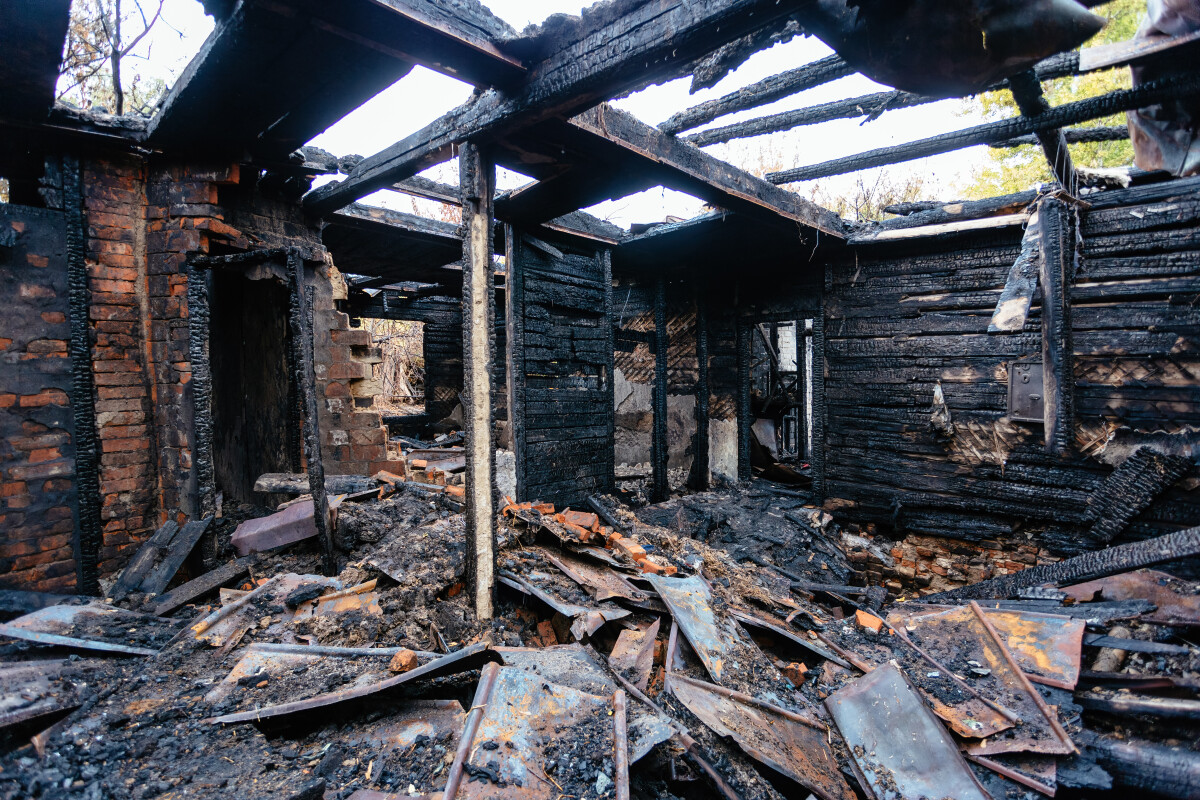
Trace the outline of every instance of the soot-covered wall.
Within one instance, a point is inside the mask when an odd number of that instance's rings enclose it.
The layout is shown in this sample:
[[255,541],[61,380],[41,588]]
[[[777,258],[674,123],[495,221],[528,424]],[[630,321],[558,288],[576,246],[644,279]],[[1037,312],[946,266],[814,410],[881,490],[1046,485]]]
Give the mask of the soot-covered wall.
[[[971,580],[1018,569],[1042,559],[1169,532],[1200,523],[1200,482],[1195,464],[1200,413],[1200,180],[1187,180],[1089,196],[1090,206],[1079,209],[1079,256],[1069,281],[1074,403],[1067,453],[1048,454],[1041,424],[1015,421],[1007,414],[1008,375],[1017,359],[1041,360],[1042,326],[1037,300],[1022,332],[989,335],[988,324],[1022,240],[1020,227],[894,245],[850,248],[828,267],[825,275],[824,328],[824,487],[828,506],[848,518],[877,523],[897,536],[950,538],[967,546],[929,555],[935,570],[898,550],[892,576],[935,585]],[[1164,463],[1181,467],[1182,476],[1155,498],[1152,472]],[[935,392],[940,387],[951,424],[932,424]],[[981,550],[1020,552],[1020,559],[978,557]],[[1145,454],[1126,462],[1141,447],[1153,448],[1167,460]]]

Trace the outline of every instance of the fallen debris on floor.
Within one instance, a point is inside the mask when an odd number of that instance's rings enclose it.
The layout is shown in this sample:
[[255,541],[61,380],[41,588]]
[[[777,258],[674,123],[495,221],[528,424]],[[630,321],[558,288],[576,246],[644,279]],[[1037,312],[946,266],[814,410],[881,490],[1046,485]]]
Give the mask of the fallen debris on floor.
[[[400,480],[390,497],[371,493],[339,508],[340,575],[318,577],[321,552],[311,537],[227,563],[156,598],[140,584],[116,605],[70,601],[39,608],[0,626],[11,643],[0,645],[0,729],[8,752],[0,762],[0,797],[381,798],[420,796],[558,798],[688,797],[1011,798],[1147,786],[1151,770],[1167,770],[1168,797],[1192,797],[1200,790],[1194,728],[1200,709],[1200,651],[1190,641],[1200,586],[1165,573],[1142,571],[1012,593],[977,602],[931,597],[871,606],[844,554],[837,526],[824,512],[798,504],[779,513],[779,495],[734,498],[752,510],[765,500],[770,522],[747,533],[752,513],[699,496],[629,512],[611,498],[595,497],[588,511],[510,501],[499,515],[497,618],[481,624],[465,594],[463,522],[438,492]],[[790,555],[800,532],[819,567]]]

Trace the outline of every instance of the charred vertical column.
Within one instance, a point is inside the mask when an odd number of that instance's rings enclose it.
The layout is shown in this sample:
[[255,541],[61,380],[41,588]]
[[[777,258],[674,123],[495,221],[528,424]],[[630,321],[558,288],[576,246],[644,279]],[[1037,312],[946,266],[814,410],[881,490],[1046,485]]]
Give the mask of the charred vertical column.
[[1044,433],[1047,452],[1054,455],[1067,455],[1073,437],[1074,405],[1073,400],[1074,376],[1073,340],[1069,298],[1070,277],[1073,261],[1073,243],[1070,211],[1066,204],[1056,198],[1048,198],[1040,205],[1041,247],[1039,262],[1042,303],[1041,313],[1044,386]]
[[610,401],[607,405],[606,421],[608,445],[606,469],[604,479],[605,490],[610,493],[615,491],[615,409],[614,385],[615,359],[614,309],[612,277],[612,250],[603,250],[597,254],[600,264],[604,288],[605,306],[604,328],[606,337],[605,392]]
[[475,144],[467,143],[460,152],[460,184],[462,195],[463,266],[464,418],[466,429],[466,462],[467,582],[473,593],[477,615],[482,621],[493,617],[495,529],[493,496],[492,399],[491,374],[494,340],[494,279],[492,267],[492,239],[495,162]]
[[751,463],[751,402],[750,398],[751,370],[752,333],[749,323],[735,316],[737,373],[736,408],[738,423],[738,481],[748,481],[752,478]]
[[210,353],[210,291],[211,269],[190,261],[187,266],[188,276],[188,309],[189,359],[193,405],[192,460],[196,483],[196,507],[193,511],[198,519],[215,515],[215,475],[213,455],[212,380]]
[[320,445],[320,435],[314,365],[312,307],[312,291],[304,286],[303,264],[299,252],[289,251],[287,257],[287,269],[290,286],[289,323],[295,348],[295,361],[297,368],[294,374],[304,416],[304,446],[310,490],[314,502],[316,527],[324,550],[323,568],[325,575],[332,576],[338,573],[331,532],[329,528],[329,511]]
[[807,319],[799,319],[795,321],[796,365],[797,378],[796,383],[797,401],[800,405],[799,412],[797,445],[798,455],[802,461],[807,457],[809,450],[808,443],[808,417],[810,406],[808,399],[807,356],[807,345],[809,338]]
[[99,555],[102,539],[99,477],[100,453],[96,425],[95,398],[89,322],[90,294],[87,275],[85,238],[86,222],[83,204],[80,163],[71,155],[63,160],[63,187],[66,222],[66,249],[70,339],[69,346],[72,374],[70,400],[73,422],[78,512],[74,538],[77,590],[80,594],[95,595],[99,593]]
[[825,286],[820,299],[819,308],[813,322],[812,410],[813,421],[811,469],[813,493],[818,501],[823,501],[826,497],[825,474],[825,451],[827,414],[825,390],[825,341],[826,319],[826,296],[832,287],[832,265],[827,265],[825,269]]
[[656,279],[654,300],[655,352],[655,378],[652,401],[653,426],[652,431],[652,479],[651,502],[663,502],[669,495],[667,428],[667,365],[669,336],[667,328],[666,299],[666,278],[661,275]]
[[505,225],[506,256],[505,296],[506,306],[506,342],[508,413],[515,459],[517,501],[531,500],[526,495],[526,408],[524,290],[524,278],[521,264],[519,235],[511,225]]
[[693,459],[689,485],[693,490],[702,491],[708,489],[709,477],[709,413],[710,393],[709,370],[709,327],[706,288],[697,283],[695,294],[696,318],[696,351],[698,368],[696,386],[696,409],[695,413],[696,427]]

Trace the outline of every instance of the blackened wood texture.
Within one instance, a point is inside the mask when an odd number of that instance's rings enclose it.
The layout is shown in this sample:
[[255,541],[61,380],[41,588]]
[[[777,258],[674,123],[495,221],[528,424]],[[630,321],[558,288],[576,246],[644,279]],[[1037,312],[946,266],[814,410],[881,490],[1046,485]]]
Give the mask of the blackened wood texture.
[[493,424],[492,406],[494,350],[494,281],[492,261],[492,210],[495,181],[495,165],[489,154],[473,142],[463,147],[460,157],[460,188],[462,196],[463,274],[463,415],[466,437],[466,460],[465,503],[467,543],[467,586],[473,597],[477,617],[486,620],[493,616],[495,563],[495,522]]
[[311,192],[305,204],[314,213],[326,213],[451,157],[453,145],[468,140],[493,137],[551,117],[576,114],[612,97],[677,74],[680,68],[724,43],[769,24],[803,5],[795,0],[714,0],[704,3],[659,0],[631,7],[627,13],[611,18],[601,13],[584,22],[577,34],[569,37],[529,68],[528,77],[519,90],[502,93],[491,89],[412,135],[361,162],[344,181]]
[[669,495],[668,464],[668,449],[667,398],[668,382],[667,373],[668,363],[667,292],[666,278],[660,275],[655,284],[654,296],[655,368],[652,398],[652,442],[651,453],[652,471],[651,502],[663,502]]
[[697,378],[695,386],[696,402],[695,416],[696,426],[693,449],[694,454],[691,473],[689,479],[689,488],[699,492],[707,490],[709,482],[709,420],[710,406],[708,302],[705,289],[698,289],[694,292],[696,307],[696,342]]
[[1071,318],[1070,283],[1074,261],[1074,239],[1070,209],[1061,200],[1050,198],[1042,203],[1039,210],[1039,271],[1042,301],[1042,353],[1044,388],[1044,436],[1047,453],[1065,457],[1074,438],[1074,353]]
[[898,146],[877,149],[812,165],[768,174],[766,180],[779,184],[811,180],[915,159],[952,151],[971,146],[1006,140],[1018,136],[1059,128],[1118,113],[1200,93],[1200,76],[1189,75],[1181,78],[1166,78],[1144,84],[1134,89],[1116,91],[1103,96],[1074,102],[1055,107],[1035,118],[1019,117],[1002,120]]
[[[1035,300],[1022,330],[988,335],[987,328],[1011,267],[1021,253],[1020,228],[962,234],[954,239],[853,247],[832,260],[825,306],[825,370],[814,362],[814,381],[824,373],[826,417],[825,475],[827,499],[844,500],[846,518],[894,526],[897,533],[929,534],[980,542],[997,542],[1024,528],[1061,555],[1086,549],[1092,500],[1117,464],[1142,443],[1168,447],[1175,437],[1200,424],[1200,322],[1190,300],[1200,293],[1200,212],[1189,200],[1200,181],[1186,179],[1090,195],[1091,208],[1081,210],[1082,254],[1075,264],[1073,234],[1061,245],[1068,271],[1063,286],[1063,308],[1069,296],[1071,326],[1050,334],[1049,341],[1071,334],[1061,351],[1075,360],[1062,385],[1074,392],[1074,422],[1062,428],[1065,457],[1046,453],[1043,424],[1014,422],[1007,417],[1008,375],[1015,360],[1041,358],[1044,305]],[[1200,492],[1181,481],[1137,514],[1114,540],[1119,543],[1167,533],[1200,523]],[[933,397],[939,383],[955,430],[948,439],[937,438],[930,426]],[[778,293],[798,309],[809,292]]]
[[569,247],[559,248],[561,259],[530,244],[530,238],[515,231],[509,239],[509,317],[511,326],[509,354],[514,447],[516,452],[518,497],[522,500],[545,500],[560,507],[585,505],[588,494],[607,491],[612,487],[613,438],[612,335],[609,313],[613,303],[608,253]]
[[751,463],[751,427],[753,423],[751,406],[750,389],[751,377],[752,331],[749,323],[736,319],[736,366],[737,370],[736,409],[738,424],[738,480],[747,482],[752,478]]

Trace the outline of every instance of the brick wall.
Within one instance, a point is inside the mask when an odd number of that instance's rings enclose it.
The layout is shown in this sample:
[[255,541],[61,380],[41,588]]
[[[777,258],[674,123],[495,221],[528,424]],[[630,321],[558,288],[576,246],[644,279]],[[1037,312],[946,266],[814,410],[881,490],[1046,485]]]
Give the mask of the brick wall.
[[987,540],[973,543],[939,537],[914,534],[895,541],[873,535],[873,525],[854,533],[872,542],[874,548],[851,548],[847,556],[858,572],[860,585],[884,586],[893,597],[901,595],[920,596],[939,592],[1020,571],[1032,566],[1054,563],[1061,559],[1036,543],[1033,536],[1017,535],[1003,539]]
[[0,295],[5,298],[0,320],[0,588],[20,588],[59,592],[72,591],[77,583],[74,543],[75,476],[72,411],[69,398],[70,376],[68,307],[64,215],[60,212],[0,204]]
[[91,303],[90,317],[97,434],[100,445],[100,475],[102,540],[99,555],[99,572],[103,577],[120,569],[157,523],[157,477],[152,455],[155,451],[147,363],[145,316],[145,170],[141,159],[93,160],[85,164],[82,177],[87,236],[87,269]]

